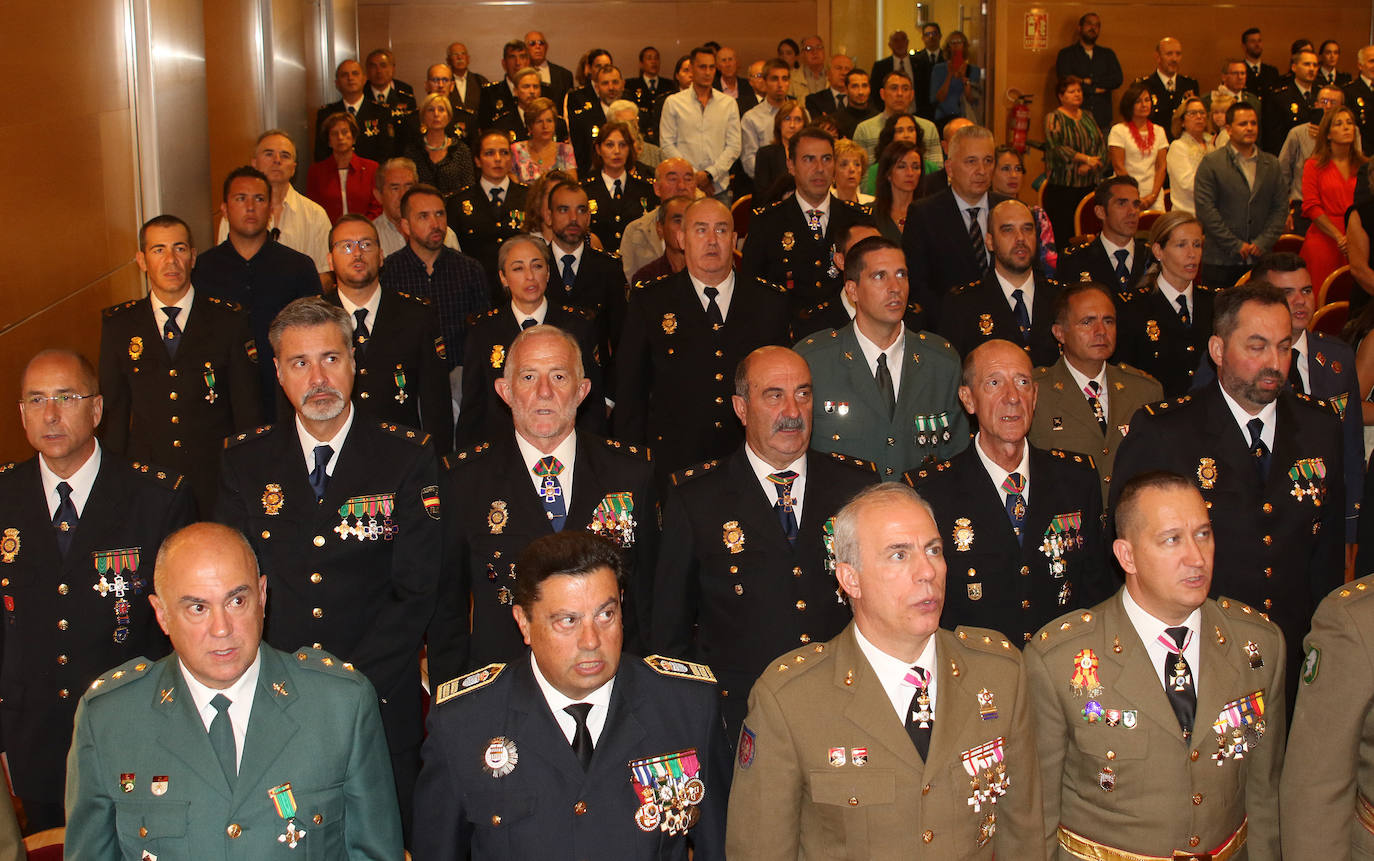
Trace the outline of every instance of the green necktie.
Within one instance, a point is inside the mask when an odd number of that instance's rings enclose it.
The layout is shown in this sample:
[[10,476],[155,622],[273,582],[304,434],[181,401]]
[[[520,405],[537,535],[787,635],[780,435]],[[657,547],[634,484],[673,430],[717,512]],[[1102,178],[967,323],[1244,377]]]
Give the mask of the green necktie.
[[217,712],[209,727],[209,740],[231,788],[237,781],[236,745],[233,730],[228,711],[231,701],[221,693],[216,695],[211,701]]

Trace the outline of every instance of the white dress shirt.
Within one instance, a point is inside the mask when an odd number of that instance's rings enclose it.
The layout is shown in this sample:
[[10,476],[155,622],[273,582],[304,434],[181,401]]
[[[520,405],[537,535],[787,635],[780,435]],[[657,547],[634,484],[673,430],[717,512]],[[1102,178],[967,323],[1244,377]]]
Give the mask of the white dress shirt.
[[1179,295],[1183,296],[1187,307],[1190,321],[1194,316],[1193,284],[1191,282],[1181,291],[1173,286],[1162,273],[1157,277],[1156,284],[1167,301],[1171,310],[1177,313]]
[[865,359],[869,373],[876,380],[878,354],[887,354],[886,364],[893,380],[894,395],[899,399],[903,365],[902,359],[905,339],[905,326],[901,328],[897,338],[886,349],[882,348],[864,335],[856,324],[854,328],[854,334]]
[[188,287],[186,292],[178,302],[168,306],[164,306],[155,293],[151,289],[149,292],[150,304],[152,308],[155,324],[158,332],[162,332],[169,316],[163,311],[163,307],[175,307],[181,311],[176,318],[176,325],[184,331],[194,299],[194,287]]
[[577,724],[575,718],[564,709],[568,706],[580,703],[590,703],[593,707],[589,710],[586,720],[588,730],[594,746],[598,744],[606,722],[610,699],[614,684],[614,676],[603,685],[584,698],[574,700],[567,697],[556,689],[545,677],[539,667],[537,659],[531,655],[531,665],[536,682],[552,714],[570,745],[574,738]]
[[350,316],[352,331],[357,332],[356,310],[364,309],[368,312],[364,321],[370,333],[375,330],[382,289],[378,285],[365,305],[357,305],[346,296],[343,290],[339,290],[337,294],[343,308]]
[[741,146],[740,161],[747,175],[753,178],[756,168],[756,158],[758,150],[772,141],[774,122],[779,107],[765,99],[746,111],[741,118]]
[[482,190],[484,197],[489,201],[491,198],[491,190],[499,187],[502,191],[501,200],[503,205],[507,204],[509,200],[509,195],[510,179],[508,174],[500,183],[493,183],[483,176],[479,180],[479,184]]
[[211,702],[216,695],[223,694],[231,703],[227,710],[235,741],[236,771],[241,763],[247,730],[260,671],[261,655],[260,651],[243,675],[229,687],[221,690],[209,688],[194,678],[184,665],[178,659],[178,665],[183,679],[187,686],[197,712],[207,732],[218,711]]
[[[1168,639],[1173,640],[1164,630],[1172,626],[1156,618],[1140,606],[1132,596],[1129,587],[1121,592],[1123,605],[1128,617],[1145,647],[1156,676],[1162,687],[1167,684],[1164,669],[1165,658],[1173,653],[1158,640],[1161,635]],[[1199,607],[1193,611],[1183,623],[1192,634],[1186,642],[1183,652],[1192,674],[1195,694],[1200,688],[1200,663],[1201,611]]]
[[308,472],[313,472],[315,465],[314,447],[327,444],[333,450],[325,467],[325,474],[332,477],[343,446],[356,414],[349,403],[345,408],[347,412],[347,418],[335,435],[330,440],[317,440],[305,427],[299,415],[296,416],[296,426],[299,440]]
[[969,217],[968,209],[976,206],[978,210],[977,216],[980,233],[986,236],[987,232],[988,220],[989,196],[986,192],[976,201],[968,201],[961,197],[957,192],[953,192],[955,202],[959,209],[966,234],[970,232],[971,224]]
[[800,194],[793,195],[795,200],[804,217],[807,218],[809,212],[814,209],[820,211],[820,232],[823,237],[828,229],[829,218],[831,211],[831,198],[828,192],[819,205],[813,206],[804,200]]
[[[976,436],[972,445],[984,468],[997,491],[1005,507],[1009,493],[1003,489],[1003,484],[1012,472],[1004,469],[988,456],[981,445],[981,431]],[[1029,506],[1032,483],[1029,468],[1029,446],[1023,439],[1022,444],[1022,453],[1020,462],[1014,471],[1020,474],[1024,481],[1022,496],[1027,506]]]
[[98,439],[91,455],[70,477],[64,479],[56,475],[48,466],[42,454],[38,459],[41,480],[48,507],[50,518],[55,517],[60,500],[56,485],[65,480],[71,489],[69,496],[79,518],[84,510],[85,505],[98,474],[103,454]]
[[532,318],[536,321],[536,325],[544,323],[549,305],[546,296],[541,301],[538,307],[532,312],[527,313],[521,310],[515,305],[514,301],[511,302],[511,309],[518,325],[522,325],[526,319]]
[[[571,512],[576,452],[576,432],[571,432],[549,455],[554,457],[564,466],[557,477],[565,507],[565,512]],[[526,476],[537,496],[542,493],[543,478],[535,474],[534,470],[541,459],[547,455],[527,441],[519,433],[515,433],[515,439],[523,461],[526,467]]]
[[[715,286],[719,292],[715,299],[720,310],[723,321],[728,321],[729,308],[735,284],[735,275],[732,270],[721,283]],[[708,310],[710,300],[704,292],[708,285],[689,273],[689,277],[693,287],[698,296],[704,310]]]
[[757,456],[751,447],[746,444],[745,449],[746,456],[755,474],[757,480],[770,506],[776,506],[778,498],[777,486],[767,477],[773,473],[791,470],[798,476],[793,480],[791,491],[794,513],[798,526],[801,522],[806,485],[806,455],[804,454],[781,470],[777,470]]
[[1298,350],[1298,357],[1295,363],[1303,383],[1304,391],[1311,394],[1310,360],[1309,351],[1310,347],[1305,328],[1292,344],[1292,349]]
[[1107,254],[1108,259],[1114,270],[1117,262],[1116,252],[1122,250],[1128,251],[1125,263],[1128,271],[1133,271],[1135,247],[1133,242],[1123,246],[1118,245],[1106,237],[1105,233],[1101,233],[1098,238]]
[[1262,407],[1259,413],[1253,415],[1249,413],[1235,401],[1225,389],[1218,384],[1224,400],[1231,412],[1238,426],[1245,445],[1249,448],[1251,437],[1248,424],[1257,417],[1264,423],[1261,432],[1260,439],[1272,454],[1274,446],[1276,417],[1277,413],[1277,401],[1272,401]]
[[1109,397],[1105,371],[1107,366],[1105,362],[1095,377],[1090,378],[1083,374],[1070,362],[1066,360],[1065,364],[1071,376],[1086,400],[1088,396],[1088,382],[1096,382],[1099,387],[1098,399],[1102,409],[1104,418],[1109,414],[1108,398]]
[[[905,726],[908,713],[916,688],[904,680],[911,669],[911,665],[884,652],[868,640],[856,624],[854,629],[857,645],[869,663],[883,688],[901,724]],[[931,635],[915,663],[929,673],[930,683],[927,690],[930,701],[930,709],[933,716],[936,712],[938,677],[936,635]]]
[[1028,320],[1033,322],[1032,309],[1035,290],[1034,278],[1030,272],[1026,272],[1026,279],[1024,284],[1018,285],[1013,284],[1004,277],[1002,273],[994,270],[995,277],[1001,288],[1009,308],[1014,311],[1015,307],[1014,291],[1020,289],[1023,293],[1023,298],[1026,308]]

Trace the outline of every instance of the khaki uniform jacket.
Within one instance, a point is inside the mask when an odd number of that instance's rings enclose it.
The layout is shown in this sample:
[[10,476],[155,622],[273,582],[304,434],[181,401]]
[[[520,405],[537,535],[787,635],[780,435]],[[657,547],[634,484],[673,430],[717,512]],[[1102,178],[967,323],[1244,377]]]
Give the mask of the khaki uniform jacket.
[[[785,654],[758,679],[749,698],[749,713],[740,740],[728,815],[727,856],[744,859],[908,859],[914,856],[945,859],[1043,859],[1039,828],[1041,798],[1026,678],[1018,650],[997,632],[975,628],[937,631],[936,710],[928,760],[924,763],[856,640],[852,623],[836,639]],[[994,804],[976,813],[968,803],[970,783],[961,754],[1002,737],[1009,790]],[[995,813],[995,835],[980,848],[977,842],[989,811]],[[993,696],[996,716],[980,715],[978,694],[984,690]],[[868,758],[863,765],[853,764],[855,750]],[[838,746],[843,744],[843,764],[838,763]]]
[[1286,858],[1337,861],[1348,859],[1374,859],[1374,837],[1356,820],[1357,794],[1374,800],[1374,649],[1367,635],[1374,627],[1374,577],[1367,576],[1334,591],[1318,607],[1305,643],[1307,659],[1303,667],[1281,787],[1280,801],[1283,848]]
[[1162,400],[1162,387],[1151,376],[1126,365],[1106,364],[1107,401],[1106,406],[1107,433],[1104,437],[1086,397],[1078,387],[1062,355],[1054,365],[1035,369],[1035,379],[1038,384],[1037,404],[1029,436],[1031,444],[1039,448],[1067,450],[1092,456],[1101,480],[1103,503],[1105,507],[1116,452],[1127,433],[1132,416],[1142,406]]
[[[1229,599],[1207,600],[1202,607],[1195,730],[1190,740],[1185,740],[1160,679],[1134,626],[1127,616],[1119,594],[1090,610],[1067,615],[1046,626],[1023,652],[1037,713],[1035,719],[1045,799],[1044,835],[1051,857],[1066,860],[1075,857],[1056,845],[1059,824],[1086,838],[1128,852],[1167,857],[1175,850],[1209,853],[1225,842],[1248,815],[1248,841],[1237,861],[1278,861],[1278,784],[1285,738],[1284,649],[1280,630],[1250,607]],[[1219,738],[1212,726],[1226,705],[1257,691],[1263,692],[1265,733],[1243,759],[1214,760]],[[1072,685],[1077,655],[1090,648],[1099,663],[1095,673],[1101,694],[1076,694]],[[1107,710],[1122,710],[1126,718],[1116,726],[1084,720],[1085,706],[1094,700]],[[1254,668],[1245,646],[1256,644],[1263,665]]]

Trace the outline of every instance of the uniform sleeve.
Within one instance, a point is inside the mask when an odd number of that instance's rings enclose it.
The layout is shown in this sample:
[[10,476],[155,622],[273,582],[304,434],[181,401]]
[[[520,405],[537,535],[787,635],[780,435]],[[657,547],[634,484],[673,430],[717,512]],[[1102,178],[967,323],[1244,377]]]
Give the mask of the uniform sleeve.
[[[1275,666],[1274,673],[1266,692],[1265,735],[1257,750],[1248,754],[1249,764],[1246,768],[1246,812],[1249,822],[1247,846],[1249,861],[1280,861],[1280,779],[1285,757],[1285,742],[1287,734],[1285,664],[1287,651],[1281,633],[1275,630],[1276,643],[1272,653]],[[1349,816],[1354,812],[1348,806],[1344,812]],[[1329,732],[1319,731],[1325,741]],[[1296,858],[1321,856],[1293,856]]]
[[1355,818],[1358,768],[1364,728],[1374,704],[1374,646],[1367,640],[1370,632],[1357,623],[1339,597],[1331,596],[1318,608],[1305,644],[1308,656],[1292,722],[1280,792],[1282,847],[1287,858],[1349,861]]
[[65,799],[67,822],[64,841],[64,858],[68,861],[110,861],[121,858],[122,854],[117,835],[114,800],[110,792],[112,781],[100,779],[105,770],[101,763],[87,708],[87,701],[83,698],[77,709],[72,746],[68,754]]
[[742,732],[751,733],[752,757],[746,765],[736,761],[729,803],[726,849],[729,857],[757,861],[793,861],[799,858],[803,793],[802,767],[787,724],[783,708],[767,685],[756,684],[750,694],[748,712]]
[[625,612],[627,628],[625,650],[646,655],[650,644],[649,632],[653,630],[652,621],[655,575],[661,540],[659,501],[652,471],[646,471],[645,481],[634,493],[635,542],[629,554],[631,560],[629,581],[625,585],[628,607]]
[[756,223],[754,228],[745,238],[739,270],[742,278],[749,279],[765,277],[765,242],[769,240],[765,238],[759,228],[763,226]]
[[103,407],[103,432],[100,443],[112,452],[121,455],[127,450],[131,412],[131,395],[128,384],[120,366],[121,354],[121,340],[111,333],[111,321],[107,317],[102,324],[99,360],[99,381]]
[[652,623],[647,627],[646,636],[657,653],[669,655],[691,655],[692,630],[697,618],[699,598],[699,565],[694,547],[691,521],[680,492],[673,490],[667,496],[663,524],[662,548],[653,577]]
[[436,315],[427,313],[422,316],[425,323],[419,348],[421,380],[420,395],[420,410],[424,429],[430,436],[431,443],[436,454],[441,456],[453,450],[454,421],[447,359],[440,354],[442,340]]
[[358,685],[355,706],[354,730],[343,790],[345,805],[344,817],[346,858],[372,861],[392,861],[403,856],[403,847],[400,816],[388,750],[374,691],[370,685]]
[[427,654],[432,691],[437,684],[456,677],[467,668],[471,638],[469,605],[471,592],[470,549],[465,532],[460,526],[463,516],[456,498],[459,491],[458,483],[450,472],[441,489],[441,508],[447,505],[447,514],[442,520],[442,565],[435,602],[436,606],[429,625],[427,637]]
[[652,362],[645,306],[647,301],[641,289],[631,297],[627,310],[626,319],[613,360],[614,386],[611,396],[616,404],[612,417],[612,429],[616,438],[624,442],[637,445],[647,445],[647,418],[652,377]]
[[1093,89],[1104,89],[1110,92],[1119,88],[1124,82],[1123,74],[1116,55],[1111,49],[1097,48],[1095,54],[1100,52],[1104,57],[1103,68],[1097,78],[1092,83]]
[[709,716],[705,724],[706,748],[701,758],[707,772],[708,790],[701,805],[701,820],[691,831],[694,861],[723,861],[726,857],[726,833],[727,813],[732,775],[732,752],[725,735],[715,690],[711,688],[703,699]]
[[466,796],[458,770],[459,754],[451,749],[455,732],[441,707],[431,707],[428,734],[422,749],[422,767],[416,783],[414,801],[414,822],[422,824],[413,832],[413,856],[419,859],[466,859],[474,835],[464,807]]
[[1035,709],[1036,752],[1040,766],[1040,778],[1043,813],[1043,827],[1042,834],[1044,850],[1050,857],[1058,857],[1057,831],[1060,819],[1064,763],[1068,745],[1068,731],[1056,692],[1056,687],[1045,665],[1043,656],[1033,641],[1023,652],[1030,697]]
[[914,211],[919,208],[913,205],[902,234],[902,246],[908,266],[909,296],[927,309],[929,319],[938,319],[944,298],[943,294],[937,294],[932,275],[934,261],[929,252],[928,243],[930,238],[922,217]]
[[1037,705],[1032,698],[1023,657],[1019,662],[1016,695],[1016,707],[1012,717],[1007,747],[1016,752],[1017,760],[1027,766],[1021,770],[1016,788],[999,801],[1000,813],[996,835],[996,848],[998,857],[1022,859],[1026,861],[1044,861],[1047,844],[1042,840],[1044,808],[1041,793],[1042,774],[1036,770],[1038,764],[1034,709]]
[[[232,427],[241,432],[254,428],[262,422],[261,380],[249,315],[245,312],[234,315],[235,322],[229,342],[229,387]],[[250,356],[249,348],[252,344],[254,351]]]

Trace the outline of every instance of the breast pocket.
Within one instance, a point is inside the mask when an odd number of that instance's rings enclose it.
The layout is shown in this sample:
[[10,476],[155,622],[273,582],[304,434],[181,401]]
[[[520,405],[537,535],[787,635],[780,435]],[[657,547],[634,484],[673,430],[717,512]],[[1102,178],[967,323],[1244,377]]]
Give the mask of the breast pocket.
[[[1151,764],[1149,760],[1149,732],[1140,727],[1109,727],[1100,724],[1076,727],[1073,732],[1073,740],[1078,753],[1074,758],[1076,773],[1073,785],[1085,787],[1097,786],[1096,806],[1124,815],[1128,813],[1124,804],[1131,802],[1132,796],[1115,793],[1117,784],[1149,785]],[[1107,709],[1113,708],[1110,703],[1103,703]],[[1135,721],[1139,717],[1123,718]]]
[[532,817],[536,804],[536,794],[529,791],[507,791],[494,793],[480,792],[468,794],[464,805],[469,822],[480,836],[474,842],[488,842],[501,839],[500,835],[518,827]]
[[879,825],[894,813],[895,793],[895,774],[890,770],[873,769],[869,766],[862,769],[812,770],[809,777],[810,793],[816,823],[820,829],[821,857],[870,857],[869,836],[870,824]]
[[[295,793],[297,812],[295,819],[298,828],[308,831],[308,839],[301,843],[307,850],[306,858],[324,861],[344,856],[343,839],[345,824],[345,808],[342,782],[322,789]],[[285,822],[280,825],[285,829]]]
[[125,857],[142,858],[146,852],[153,856],[169,858],[191,858],[187,838],[190,801],[116,801],[116,830]]

